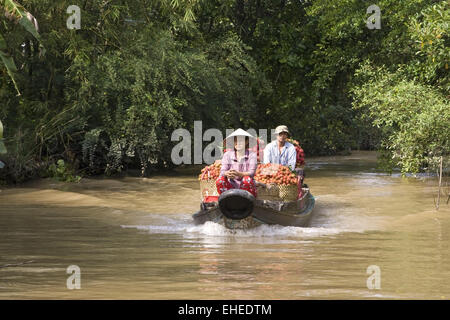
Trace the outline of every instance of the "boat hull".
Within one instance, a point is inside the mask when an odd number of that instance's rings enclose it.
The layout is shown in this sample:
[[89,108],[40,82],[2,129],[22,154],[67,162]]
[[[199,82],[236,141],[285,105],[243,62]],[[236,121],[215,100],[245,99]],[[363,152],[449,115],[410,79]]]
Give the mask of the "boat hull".
[[223,215],[217,203],[202,203],[201,210],[193,215],[194,223],[198,225],[210,221],[221,224],[229,229],[250,229],[264,224],[275,225],[304,227],[308,226],[312,215],[315,204],[314,196],[309,191],[309,189],[304,189],[305,192],[303,197],[296,201],[287,202],[256,199],[252,213],[246,218],[239,220],[229,219]]

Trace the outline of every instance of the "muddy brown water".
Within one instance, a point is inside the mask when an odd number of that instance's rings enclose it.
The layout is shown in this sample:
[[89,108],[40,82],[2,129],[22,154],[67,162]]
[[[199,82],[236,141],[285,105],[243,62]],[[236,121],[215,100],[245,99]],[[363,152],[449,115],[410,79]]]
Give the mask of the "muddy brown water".
[[[439,212],[434,209],[435,179],[402,178],[399,174],[389,175],[377,171],[374,152],[355,152],[349,156],[314,158],[307,159],[306,180],[316,198],[316,205],[310,228],[262,226],[252,230],[233,232],[213,223],[195,226],[190,215],[199,209],[199,183],[192,171],[156,176],[146,179],[130,177],[117,179],[106,178],[84,179],[78,184],[65,184],[48,179],[32,182],[16,188],[3,188],[0,192],[0,299],[341,299],[450,299],[450,207],[442,204]],[[71,265],[79,266],[81,290],[68,290],[66,269]],[[377,266],[380,271],[380,289],[372,288],[376,282],[367,279],[375,274],[367,273],[368,266]]]

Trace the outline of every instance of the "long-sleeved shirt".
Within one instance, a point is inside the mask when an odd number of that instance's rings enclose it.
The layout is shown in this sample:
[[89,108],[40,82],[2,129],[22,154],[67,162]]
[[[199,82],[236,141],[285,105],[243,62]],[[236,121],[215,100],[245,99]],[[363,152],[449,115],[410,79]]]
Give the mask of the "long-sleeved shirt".
[[[240,161],[237,160],[236,153],[234,150],[227,151],[223,156],[221,163],[222,163],[220,174],[220,176],[224,176],[225,172],[231,170],[235,170],[241,172],[248,172],[250,177],[253,177],[256,171],[257,167],[257,155],[255,152],[251,152],[247,149],[245,152],[244,158],[243,156]],[[242,178],[241,177],[236,179],[229,179],[230,183],[237,188],[240,186]]]
[[296,165],[296,150],[293,144],[286,142],[280,153],[277,141],[273,141],[266,146],[264,150],[264,163],[272,163],[284,165],[289,166],[291,170],[294,170]]

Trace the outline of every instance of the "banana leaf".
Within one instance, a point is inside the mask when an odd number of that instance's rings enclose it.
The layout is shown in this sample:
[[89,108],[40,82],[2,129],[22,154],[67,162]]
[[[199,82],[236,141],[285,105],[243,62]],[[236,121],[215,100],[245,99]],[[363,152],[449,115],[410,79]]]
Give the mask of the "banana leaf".
[[31,13],[26,10],[23,6],[13,0],[0,0],[0,9],[4,7],[5,15],[8,17],[16,21],[18,21],[21,26],[28,32],[33,35],[34,38],[39,41],[40,48],[43,50],[42,55],[45,54],[45,49],[41,40],[40,36],[38,32],[38,25],[37,21]]
[[13,82],[15,88],[19,95],[20,95],[20,93],[19,89],[15,80],[14,74],[17,72],[17,68],[13,59],[6,51],[7,47],[6,42],[1,34],[0,35],[0,60],[2,61],[6,68],[9,75]]
[[[22,6],[13,0],[0,0],[0,16],[3,10],[6,17],[13,20],[18,23],[39,42],[40,56],[45,55],[45,49],[41,40],[40,36],[38,32],[38,25],[36,19]],[[0,58],[5,66],[10,77],[11,78],[18,93],[20,96],[20,92],[16,83],[14,75],[17,71],[14,61],[11,56],[7,52],[7,45],[4,38],[0,33]]]

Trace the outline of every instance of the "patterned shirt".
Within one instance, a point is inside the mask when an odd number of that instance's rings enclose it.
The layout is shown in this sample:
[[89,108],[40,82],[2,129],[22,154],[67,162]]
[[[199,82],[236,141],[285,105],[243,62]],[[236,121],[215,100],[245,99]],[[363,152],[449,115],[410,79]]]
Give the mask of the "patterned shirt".
[[[222,164],[220,174],[220,176],[224,176],[225,172],[231,170],[235,170],[241,172],[249,172],[251,177],[253,177],[256,171],[257,167],[257,155],[255,152],[251,152],[247,149],[243,158],[238,162],[235,151],[233,150],[228,151],[224,154],[221,162]],[[238,187],[240,186],[242,178],[235,179],[229,179],[233,186]]]
[[284,165],[289,166],[291,170],[294,170],[296,165],[296,150],[293,144],[286,142],[280,153],[277,141],[273,141],[267,145],[264,150],[264,163],[272,163]]

